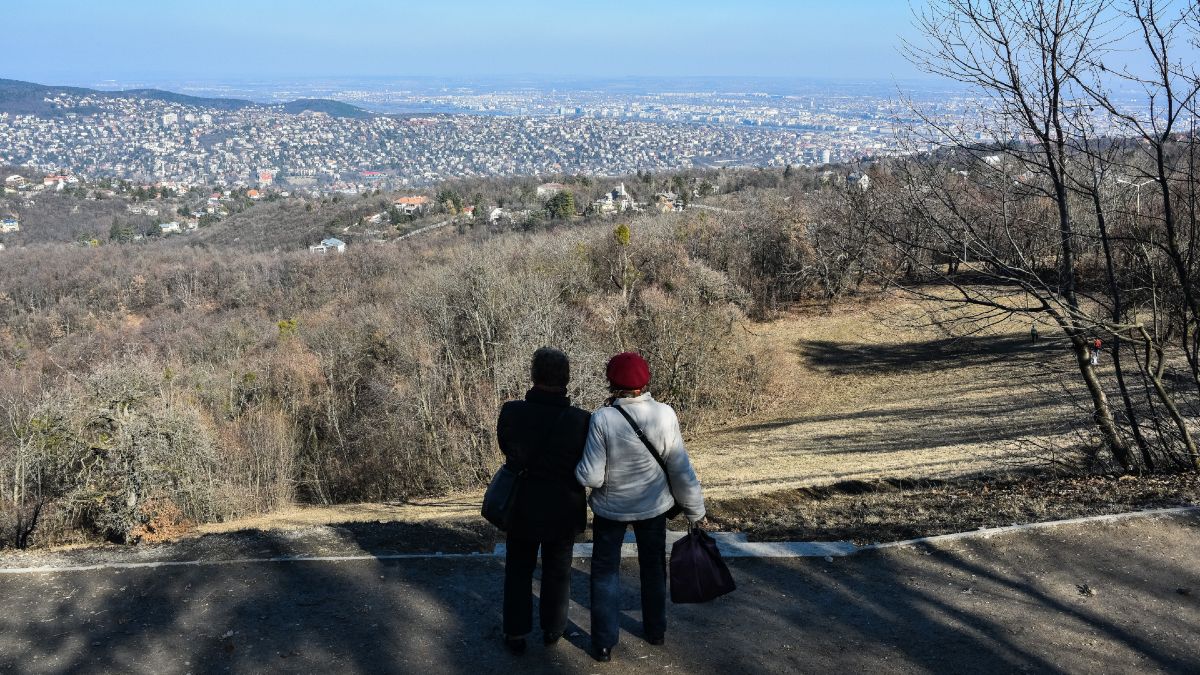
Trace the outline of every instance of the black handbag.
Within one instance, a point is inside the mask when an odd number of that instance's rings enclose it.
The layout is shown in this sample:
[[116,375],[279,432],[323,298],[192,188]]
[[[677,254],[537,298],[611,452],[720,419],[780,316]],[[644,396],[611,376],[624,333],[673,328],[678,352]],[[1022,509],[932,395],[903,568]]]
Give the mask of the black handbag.
[[736,586],[728,568],[722,558],[713,538],[698,527],[694,527],[688,534],[676,541],[672,548],[670,563],[670,593],[672,602],[682,604],[707,602],[735,590]]
[[682,508],[675,499],[669,472],[663,459],[654,445],[645,435],[640,427],[629,414],[619,406],[614,403],[611,406],[619,412],[627,421],[631,426],[640,440],[650,452],[662,470],[666,479],[668,491],[671,495],[673,503],[671,508],[665,513],[667,520],[672,519],[682,513]]
[[508,465],[504,463],[498,470],[490,482],[484,496],[481,513],[484,518],[502,531],[507,531],[511,525],[515,509],[518,483],[525,471],[519,473],[511,469]]

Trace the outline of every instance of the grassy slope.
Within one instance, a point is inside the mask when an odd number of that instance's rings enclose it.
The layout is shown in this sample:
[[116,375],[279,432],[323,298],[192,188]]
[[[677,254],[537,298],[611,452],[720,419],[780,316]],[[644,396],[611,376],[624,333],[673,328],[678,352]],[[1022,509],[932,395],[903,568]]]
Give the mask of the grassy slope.
[[1058,391],[1043,364],[1061,364],[1067,353],[1050,340],[1033,347],[1027,341],[1028,326],[1011,322],[979,335],[954,339],[927,319],[920,305],[901,297],[882,301],[790,315],[774,322],[750,327],[760,350],[771,363],[773,399],[754,417],[695,439],[690,448],[710,496],[729,497],[853,479],[866,480],[884,477],[947,477],[1024,464],[1036,455],[1032,442],[1062,449],[1073,439],[1068,433],[1079,412],[1058,400]]

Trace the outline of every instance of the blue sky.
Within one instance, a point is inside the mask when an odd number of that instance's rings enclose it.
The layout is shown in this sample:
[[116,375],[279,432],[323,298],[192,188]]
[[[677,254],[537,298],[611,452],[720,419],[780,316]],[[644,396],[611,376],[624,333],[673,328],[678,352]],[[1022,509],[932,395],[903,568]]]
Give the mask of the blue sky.
[[532,75],[582,77],[713,75],[882,79],[919,77],[918,73],[897,54],[900,36],[912,35],[910,6],[906,0],[730,0],[574,2],[451,0],[417,2],[373,0],[313,1],[224,0],[190,1],[112,0],[104,2],[65,0],[51,3],[15,2],[3,9],[5,57],[0,63],[0,76],[56,84],[88,84],[103,80],[238,79],[319,77]]

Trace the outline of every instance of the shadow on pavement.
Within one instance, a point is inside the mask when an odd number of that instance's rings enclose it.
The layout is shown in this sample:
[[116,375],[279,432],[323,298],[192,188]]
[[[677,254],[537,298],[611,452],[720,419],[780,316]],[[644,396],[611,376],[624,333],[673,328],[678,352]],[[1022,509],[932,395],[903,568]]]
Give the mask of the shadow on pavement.
[[[942,550],[892,550],[836,559],[767,559],[730,561],[740,590],[707,606],[671,606],[667,647],[651,647],[641,640],[637,576],[632,564],[622,570],[623,635],[612,664],[594,664],[588,655],[587,561],[575,561],[568,639],[549,649],[534,640],[524,657],[508,656],[500,642],[502,561],[492,557],[331,563],[302,562],[26,575],[0,579],[0,670],[31,673],[92,672],[197,673],[252,672],[358,673],[641,672],[668,667],[678,672],[904,672],[1123,671],[1198,672],[1200,664],[1193,637],[1200,632],[1200,577],[1195,562],[1200,551],[1200,519],[1179,518],[1156,529],[1110,529],[1076,536],[1048,530],[1001,540],[974,540]],[[381,534],[364,525],[348,530],[368,546],[378,547]]]

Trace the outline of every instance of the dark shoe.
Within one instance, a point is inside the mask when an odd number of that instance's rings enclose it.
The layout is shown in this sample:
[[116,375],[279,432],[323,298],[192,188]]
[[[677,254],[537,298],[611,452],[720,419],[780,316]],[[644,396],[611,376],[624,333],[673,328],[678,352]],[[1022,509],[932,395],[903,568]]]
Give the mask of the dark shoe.
[[512,655],[521,655],[525,653],[526,649],[526,641],[524,637],[513,638],[505,637],[504,642],[505,646]]
[[595,660],[599,662],[607,662],[611,661],[611,648],[605,647],[600,647],[598,648],[594,648],[592,655]]
[[548,646],[556,644],[562,636],[564,634],[562,632],[558,632],[554,633],[547,632],[543,634],[543,644]]
[[654,646],[661,646],[665,644],[665,636],[658,636],[656,637],[647,637],[646,639],[648,643]]

